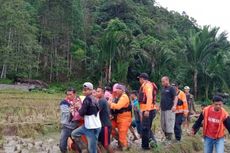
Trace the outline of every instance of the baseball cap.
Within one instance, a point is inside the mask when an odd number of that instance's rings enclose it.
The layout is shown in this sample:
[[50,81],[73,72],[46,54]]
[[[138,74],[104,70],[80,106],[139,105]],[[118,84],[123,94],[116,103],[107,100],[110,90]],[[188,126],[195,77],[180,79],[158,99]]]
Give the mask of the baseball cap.
[[186,90],[190,90],[190,87],[189,86],[185,86],[184,89]]
[[93,84],[89,82],[85,82],[83,85],[84,88],[89,88],[87,89],[93,90]]
[[149,78],[149,75],[146,73],[142,73],[136,78],[142,78],[146,80],[150,79]]
[[176,82],[175,82],[170,85],[178,87],[180,85]]

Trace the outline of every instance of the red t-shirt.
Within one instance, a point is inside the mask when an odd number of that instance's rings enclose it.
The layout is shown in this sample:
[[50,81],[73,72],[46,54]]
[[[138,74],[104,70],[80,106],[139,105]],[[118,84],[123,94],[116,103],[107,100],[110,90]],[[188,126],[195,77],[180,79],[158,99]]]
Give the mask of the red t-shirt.
[[214,108],[211,108],[208,112],[208,119],[207,123],[206,136],[211,138],[216,139],[218,134],[220,124],[222,124],[221,116],[222,114],[222,110],[218,111],[215,111]]

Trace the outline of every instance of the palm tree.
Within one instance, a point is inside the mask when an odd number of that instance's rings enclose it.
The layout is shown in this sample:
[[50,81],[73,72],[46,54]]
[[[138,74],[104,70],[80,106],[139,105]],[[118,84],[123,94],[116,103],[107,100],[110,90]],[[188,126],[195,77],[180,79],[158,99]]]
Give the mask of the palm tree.
[[[122,63],[121,61],[124,59],[127,61],[129,54],[131,50],[129,47],[130,47],[131,39],[131,33],[124,22],[123,22],[118,19],[113,19],[108,23],[108,27],[105,29],[105,33],[101,41],[100,46],[101,47],[100,58],[101,59],[105,61],[105,66],[103,62],[102,63],[102,70],[105,67],[105,75],[106,81],[107,83],[112,81],[112,68],[116,63],[120,64],[116,67],[120,69],[121,69]],[[129,69],[128,68],[126,61],[123,65],[126,67],[125,69]],[[116,62],[119,60],[121,62]]]
[[139,40],[141,48],[141,51],[139,52],[139,56],[141,56],[143,60],[142,61],[145,66],[147,66],[151,65],[151,67],[148,67],[148,73],[150,73],[154,74],[154,80],[160,80],[160,77],[162,77],[162,75],[171,75],[170,71],[172,71],[171,67],[169,67],[173,65],[172,64],[176,62],[176,56],[174,52],[170,48],[168,45],[169,42],[168,41],[166,42],[162,41],[162,42],[155,38],[151,36],[146,36],[139,38],[141,40]]
[[197,97],[198,91],[198,75],[203,72],[206,69],[208,61],[212,58],[211,57],[215,56],[219,50],[224,46],[221,45],[225,44],[226,40],[226,34],[224,33],[220,33],[222,34],[218,35],[219,28],[211,28],[208,26],[204,26],[202,30],[198,32],[192,31],[190,31],[190,34],[188,38],[186,38],[185,45],[186,47],[184,51],[185,55],[185,58],[188,68],[192,71],[194,87],[194,91],[195,97]]

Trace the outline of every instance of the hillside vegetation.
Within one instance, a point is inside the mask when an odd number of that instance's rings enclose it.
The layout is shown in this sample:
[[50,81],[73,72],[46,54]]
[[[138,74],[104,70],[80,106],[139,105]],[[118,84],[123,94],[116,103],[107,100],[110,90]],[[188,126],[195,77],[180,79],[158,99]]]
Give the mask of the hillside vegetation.
[[81,82],[87,80],[93,81],[96,84],[107,84],[113,82],[121,82],[129,84],[134,89],[138,89],[138,83],[135,77],[141,72],[147,72],[155,82],[159,83],[160,79],[163,75],[169,75],[173,80],[177,80],[183,85],[193,86],[195,96],[207,97],[217,91],[229,92],[230,81],[228,74],[230,67],[229,61],[230,51],[229,43],[226,38],[226,33],[220,33],[219,28],[206,26],[201,28],[196,20],[190,17],[185,12],[181,14],[168,10],[157,5],[154,0],[36,0],[0,0],[0,78],[13,80],[18,77],[44,80],[51,83],[55,82],[60,83],[79,80]]

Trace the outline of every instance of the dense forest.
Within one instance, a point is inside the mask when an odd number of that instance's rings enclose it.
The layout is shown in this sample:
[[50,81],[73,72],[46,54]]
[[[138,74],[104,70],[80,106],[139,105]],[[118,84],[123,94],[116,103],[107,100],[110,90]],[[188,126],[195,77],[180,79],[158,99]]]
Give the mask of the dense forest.
[[227,34],[218,30],[219,28],[206,26],[200,27],[196,20],[190,17],[185,12],[181,14],[177,12],[170,11],[156,4],[154,0],[0,0],[0,75],[1,79],[13,79],[17,77],[37,79],[43,80],[47,82],[57,82],[61,83],[76,80],[90,80],[97,84],[106,84],[117,81],[129,84],[133,88],[138,88],[138,83],[136,77],[141,72],[146,72],[151,75],[151,79],[159,84],[161,76],[166,75],[184,85],[192,86],[194,94],[204,97],[207,97],[214,92],[219,91],[229,92],[230,80],[228,76],[230,69],[230,45],[227,39]]

